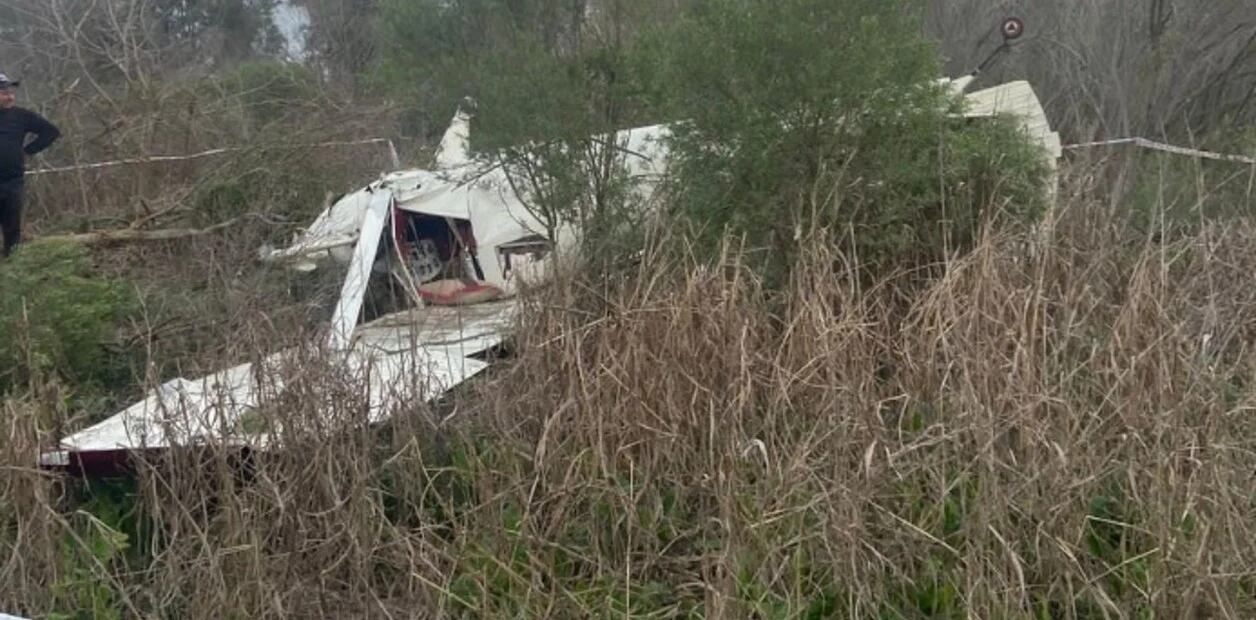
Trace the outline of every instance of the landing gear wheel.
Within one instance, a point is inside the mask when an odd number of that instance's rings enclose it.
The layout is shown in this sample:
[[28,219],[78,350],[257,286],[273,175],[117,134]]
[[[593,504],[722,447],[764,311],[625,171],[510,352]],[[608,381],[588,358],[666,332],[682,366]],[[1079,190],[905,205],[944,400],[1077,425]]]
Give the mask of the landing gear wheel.
[[1000,30],[1005,41],[1012,41],[1018,39],[1024,34],[1025,28],[1024,22],[1018,18],[1012,17],[1004,20],[1000,28]]

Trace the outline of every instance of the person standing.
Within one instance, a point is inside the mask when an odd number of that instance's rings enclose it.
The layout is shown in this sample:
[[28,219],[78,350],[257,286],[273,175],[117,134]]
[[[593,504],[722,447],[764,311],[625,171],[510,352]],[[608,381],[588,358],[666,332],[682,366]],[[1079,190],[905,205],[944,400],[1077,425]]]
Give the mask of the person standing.
[[[16,106],[15,88],[19,86],[19,82],[10,80],[4,73],[0,73],[0,229],[3,239],[3,255],[7,257],[21,241],[21,226],[25,162],[26,157],[35,155],[50,146],[60,135],[58,128],[35,112]],[[27,143],[27,134],[34,134],[34,139]]]

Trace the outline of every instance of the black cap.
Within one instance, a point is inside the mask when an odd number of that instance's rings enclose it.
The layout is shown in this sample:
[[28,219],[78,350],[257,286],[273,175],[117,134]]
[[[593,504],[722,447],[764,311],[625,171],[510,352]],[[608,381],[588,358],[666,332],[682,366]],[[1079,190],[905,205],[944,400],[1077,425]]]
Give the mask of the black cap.
[[10,80],[6,74],[0,72],[0,88],[4,88],[17,87],[20,85],[20,81]]

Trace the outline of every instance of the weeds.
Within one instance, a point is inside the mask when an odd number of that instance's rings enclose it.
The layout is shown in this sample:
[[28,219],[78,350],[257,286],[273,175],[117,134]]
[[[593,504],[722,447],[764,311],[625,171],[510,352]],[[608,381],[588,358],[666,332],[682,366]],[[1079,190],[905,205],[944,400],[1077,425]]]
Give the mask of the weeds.
[[910,274],[866,286],[825,243],[809,243],[785,290],[768,291],[731,249],[717,265],[678,261],[675,252],[649,252],[635,271],[595,282],[576,278],[527,299],[514,359],[438,411],[415,403],[385,427],[357,426],[352,384],[336,388],[332,401],[316,395],[339,380],[310,369],[284,407],[262,412],[285,429],[287,450],[259,455],[245,473],[227,449],[140,463],[133,504],[144,535],[114,518],[56,517],[57,479],[29,470],[39,434],[24,414],[35,402],[11,402],[5,430],[21,440],[5,444],[0,526],[0,604],[16,611],[82,613],[98,603],[123,616],[618,617],[901,618],[933,617],[1074,618],[1178,616],[1246,617],[1252,613],[1253,501],[1252,363],[1245,336],[1256,320],[1243,278],[1256,230],[1233,225],[1162,245],[1146,245],[1097,215],[1060,219],[1051,242],[1026,256],[1020,233],[986,233],[972,254],[950,261],[929,284]]
[[37,242],[24,245],[0,266],[0,290],[5,291],[0,301],[0,341],[6,343],[0,358],[0,394],[11,394],[48,381],[66,380],[90,393],[81,398],[74,396],[80,403],[126,374],[129,351],[117,344],[116,329],[135,307],[134,292],[126,281],[104,277],[92,266],[88,253],[80,246],[70,243]]

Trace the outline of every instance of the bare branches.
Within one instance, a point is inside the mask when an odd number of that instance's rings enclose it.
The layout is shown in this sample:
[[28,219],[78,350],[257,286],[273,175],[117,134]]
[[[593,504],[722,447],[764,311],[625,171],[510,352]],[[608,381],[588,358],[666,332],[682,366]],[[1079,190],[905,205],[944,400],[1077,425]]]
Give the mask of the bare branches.
[[1008,62],[994,72],[993,81],[1027,76],[1042,92],[1052,94],[1048,110],[1063,122],[1065,133],[1079,139],[1124,135],[1181,136],[1214,128],[1224,120],[1239,121],[1251,112],[1246,99],[1256,82],[1256,5],[1240,0],[1221,0],[1184,6],[1171,0],[1101,0],[1078,3],[1016,2],[999,6],[976,0],[932,2],[928,16],[929,29],[942,43],[952,73],[963,71],[981,54],[985,29],[972,24],[994,24],[1001,15],[1012,12],[1025,17],[1029,35]]

